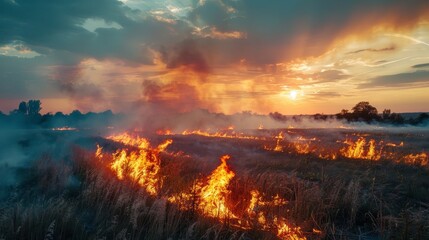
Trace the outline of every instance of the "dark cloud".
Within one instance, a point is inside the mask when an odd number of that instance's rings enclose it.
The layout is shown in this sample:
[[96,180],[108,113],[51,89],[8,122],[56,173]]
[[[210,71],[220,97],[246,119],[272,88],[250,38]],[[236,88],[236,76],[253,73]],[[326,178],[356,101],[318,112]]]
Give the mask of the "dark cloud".
[[167,64],[167,68],[171,68],[172,69],[180,67],[187,67],[198,73],[209,73],[209,67],[204,57],[196,44],[196,42],[192,40],[185,40],[177,45],[173,48],[168,50],[164,48],[161,49],[162,59]]
[[[189,31],[183,22],[178,21],[174,27],[178,30],[174,32],[168,23],[158,21],[149,16],[141,20],[135,20],[127,16],[138,10],[131,10],[120,2],[113,0],[97,0],[89,2],[81,0],[73,1],[45,1],[17,0],[15,5],[9,1],[0,1],[0,45],[17,40],[24,42],[32,48],[45,48],[46,55],[50,50],[63,51],[68,51],[83,57],[106,58],[110,57],[149,64],[153,63],[150,48],[155,43],[171,43],[173,38],[180,38]],[[87,19],[100,19],[108,22],[114,22],[121,26],[121,29],[111,28],[98,28],[92,33],[81,26]],[[145,15],[142,11],[136,15]]]
[[429,63],[423,63],[425,64],[421,64],[413,65],[412,68],[424,68],[429,67]]
[[[379,25],[388,26],[392,28],[407,28],[416,24],[429,10],[429,6],[426,2],[418,0],[405,1],[397,0],[392,1],[386,0],[340,1],[336,0],[322,1],[313,0],[309,1],[272,1],[246,0],[236,1],[232,0],[220,1],[212,1],[208,0],[205,4],[194,9],[190,15],[190,20],[195,21],[224,30],[236,30],[246,34],[246,38],[227,42],[212,40],[208,44],[212,47],[207,47],[208,51],[215,48],[224,58],[218,60],[222,63],[236,62],[244,58],[251,64],[259,65],[276,63],[293,59],[299,57],[317,56],[323,53],[339,38],[358,32],[362,35],[369,34],[374,27]],[[228,6],[235,10],[230,12]]]
[[403,73],[391,75],[387,75],[379,76],[370,80],[369,82],[360,85],[359,88],[385,87],[394,87],[411,86],[414,84],[429,84],[429,71],[419,70],[419,71]]

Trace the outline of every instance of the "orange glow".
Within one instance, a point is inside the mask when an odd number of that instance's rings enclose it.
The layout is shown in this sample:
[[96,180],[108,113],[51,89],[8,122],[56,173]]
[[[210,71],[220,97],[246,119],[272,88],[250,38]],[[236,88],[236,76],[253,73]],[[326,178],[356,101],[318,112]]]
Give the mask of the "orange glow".
[[53,128],[50,130],[57,131],[76,131],[77,129],[78,128],[74,128],[65,126],[66,127]]
[[429,162],[428,155],[424,152],[423,152],[419,154],[410,154],[405,156],[404,159],[405,163],[414,165],[427,166]]
[[201,197],[200,209],[203,213],[203,214],[211,217],[222,218],[237,218],[231,212],[228,208],[226,204],[226,198],[231,192],[227,189],[230,181],[235,176],[234,172],[230,170],[226,162],[226,161],[230,159],[230,156],[226,155],[221,158],[221,163],[212,173],[208,178],[207,184],[201,188],[200,198]]
[[350,146],[346,147],[345,147],[340,150],[340,152],[344,157],[357,159],[378,160],[381,158],[381,153],[382,153],[381,149],[379,150],[376,149],[376,145],[375,140],[371,139],[368,143],[366,142],[365,138],[361,137],[355,142],[354,142],[350,140],[346,140],[344,143]]
[[183,135],[196,135],[208,137],[225,138],[244,139],[254,139],[252,140],[264,139],[259,137],[253,136],[249,136],[245,135],[242,133],[238,133],[234,131],[228,132],[213,132],[213,133],[201,130],[186,130],[181,133]]
[[[128,178],[136,182],[146,190],[150,195],[156,195],[159,188],[162,184],[162,182],[159,176],[160,167],[161,161],[160,163],[159,153],[165,150],[172,141],[173,140],[167,140],[155,148],[151,148],[147,139],[138,136],[134,137],[127,133],[122,133],[124,134],[110,136],[108,139],[138,148],[138,150],[131,151],[127,149],[118,150],[111,155],[112,159],[112,163],[110,165],[111,170],[113,170],[119,180],[123,180],[124,178]],[[97,145],[96,157],[101,158],[103,157],[102,148]]]
[[[170,196],[166,196],[167,200],[172,203],[177,205],[181,210],[195,210],[205,216],[215,218],[222,221],[233,220],[231,224],[239,228],[248,229],[256,222],[259,229],[275,232],[280,239],[306,239],[302,233],[300,227],[291,227],[285,218],[267,211],[271,208],[277,208],[288,205],[288,201],[277,194],[269,197],[266,197],[257,190],[251,190],[249,204],[243,214],[232,213],[229,197],[232,193],[229,189],[229,184],[236,174],[232,171],[228,165],[229,155],[225,155],[220,158],[220,164],[207,178],[203,179],[197,180],[188,191],[184,191]],[[159,194],[159,189],[162,185],[162,179],[159,173],[161,167],[159,153],[165,150],[172,141],[168,140],[156,147],[151,147],[147,139],[127,133],[109,136],[108,139],[137,148],[137,150],[119,149],[114,154],[105,154],[102,147],[98,145],[95,154],[96,159],[104,160],[107,157],[111,158],[110,168],[119,180],[129,179],[137,183],[147,191],[150,195],[155,195]],[[276,137],[279,142],[283,138],[282,132]]]

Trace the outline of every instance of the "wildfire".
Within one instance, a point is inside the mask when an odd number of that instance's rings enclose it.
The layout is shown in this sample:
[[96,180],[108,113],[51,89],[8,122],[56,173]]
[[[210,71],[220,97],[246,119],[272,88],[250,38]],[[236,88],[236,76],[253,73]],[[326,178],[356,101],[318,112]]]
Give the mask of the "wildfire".
[[[154,148],[151,148],[147,139],[138,137],[139,136],[133,137],[126,133],[108,137],[108,139],[138,148],[138,150],[129,151],[128,149],[117,150],[116,152],[111,155],[112,161],[110,167],[116,174],[119,180],[122,180],[127,177],[136,182],[141,186],[146,189],[147,192],[152,195],[156,195],[161,183],[159,175],[160,167],[160,163],[159,152],[164,151],[168,145],[172,143],[172,140],[168,140]],[[100,159],[103,155],[102,148],[97,145],[96,157]]]
[[350,140],[346,140],[344,143],[350,145],[347,147],[345,147],[340,150],[340,153],[345,157],[357,159],[379,160],[381,157],[381,148],[378,152],[376,149],[376,145],[375,140],[371,139],[368,143],[366,142],[365,138],[361,137],[355,142],[354,142]]
[[277,236],[283,239],[290,239],[299,240],[306,239],[302,234],[300,227],[290,227],[287,223],[286,219],[282,217],[275,216],[271,221],[269,215],[263,211],[261,207],[274,206],[282,206],[288,203],[287,201],[277,195],[272,198],[272,200],[263,200],[263,196],[256,190],[252,190],[250,203],[246,211],[248,215],[251,219],[256,219],[259,226],[263,229],[268,230],[275,229]]
[[420,153],[422,154],[410,154],[405,156],[404,159],[405,163],[414,165],[427,166],[429,163],[428,155],[424,152]]
[[306,154],[310,153],[310,144],[305,142],[304,143],[294,142],[293,145],[294,148],[297,153],[302,154]]
[[264,139],[256,136],[251,136],[245,135],[242,133],[238,133],[232,130],[228,129],[229,130],[231,131],[227,132],[214,132],[212,133],[207,131],[199,130],[186,130],[181,133],[183,135],[196,135],[208,137],[222,138],[241,139],[248,139],[255,140]]
[[236,218],[231,212],[226,205],[226,198],[231,192],[227,189],[230,181],[235,176],[234,172],[230,170],[226,162],[231,157],[228,155],[224,155],[226,156],[221,157],[221,163],[212,173],[208,178],[207,185],[201,188],[200,198],[201,196],[200,208],[205,215],[213,217],[223,217]]
[[[299,227],[291,227],[285,218],[279,215],[273,214],[269,209],[282,207],[289,202],[278,195],[279,194],[267,198],[256,190],[250,192],[251,197],[248,208],[241,214],[237,214],[233,213],[227,201],[232,191],[228,189],[231,180],[235,177],[235,173],[230,168],[227,162],[230,158],[230,155],[225,155],[220,158],[220,165],[206,178],[195,181],[189,191],[181,192],[172,196],[165,196],[168,201],[176,205],[183,210],[197,210],[201,215],[214,218],[221,220],[233,220],[232,226],[248,230],[251,226],[255,226],[259,229],[275,232],[280,239],[306,239],[303,235]],[[172,141],[168,140],[154,148],[150,146],[149,142],[147,139],[125,133],[118,135],[110,136],[108,139],[137,148],[136,150],[130,150],[126,148],[117,150],[114,154],[107,154],[103,152],[103,148],[97,145],[97,149],[95,153],[96,158],[101,159],[111,158],[110,168],[120,180],[125,179],[129,179],[137,183],[147,191],[150,195],[157,195],[162,182],[159,173],[161,168],[159,155]],[[277,141],[282,140],[282,134],[279,134]],[[257,225],[250,224],[256,221]]]
[[208,176],[205,184],[200,180],[193,185],[191,190],[187,193],[182,193],[168,198],[169,202],[177,203],[182,209],[187,210],[193,208],[197,201],[197,208],[203,215],[216,218],[229,218],[227,219],[238,218],[227,208],[226,200],[230,192],[228,189],[229,183],[236,173],[229,169],[227,162],[230,158],[229,154],[221,157],[221,164]]

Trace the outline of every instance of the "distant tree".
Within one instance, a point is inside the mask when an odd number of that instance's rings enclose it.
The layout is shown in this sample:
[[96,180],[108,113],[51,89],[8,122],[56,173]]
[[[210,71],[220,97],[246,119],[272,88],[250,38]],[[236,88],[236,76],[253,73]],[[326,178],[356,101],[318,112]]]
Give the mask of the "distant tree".
[[322,113],[323,114],[316,113],[318,114],[313,115],[313,118],[316,120],[323,120],[325,121],[328,117],[328,116]]
[[351,120],[351,112],[350,114],[349,110],[345,109],[342,109],[341,112],[336,114],[337,119],[345,119],[349,121]]
[[272,119],[283,122],[287,121],[287,116],[284,115],[278,112],[270,112],[269,115]]
[[56,112],[54,116],[57,118],[60,118],[65,117],[64,113],[60,112]]
[[389,119],[389,118],[391,114],[391,110],[389,109],[384,109],[382,115],[383,120],[385,120]]
[[349,112],[350,111],[346,109],[342,109],[340,113],[342,115],[347,115]]
[[355,119],[356,120],[362,119],[366,121],[366,122],[370,122],[373,120],[377,120],[379,119],[378,112],[376,108],[369,104],[369,102],[363,102],[360,102],[357,104],[352,108],[353,112],[353,116]]
[[39,115],[42,108],[41,107],[41,101],[39,100],[29,100],[28,105],[28,115]]
[[418,117],[414,119],[410,119],[410,123],[414,125],[418,125],[423,123],[429,119],[429,114],[425,113],[420,113]]
[[28,113],[28,104],[24,101],[23,101],[19,104],[18,111],[19,113],[27,115]]
[[71,115],[69,115],[72,121],[75,121],[80,119],[83,115],[79,110],[74,110],[69,114]]

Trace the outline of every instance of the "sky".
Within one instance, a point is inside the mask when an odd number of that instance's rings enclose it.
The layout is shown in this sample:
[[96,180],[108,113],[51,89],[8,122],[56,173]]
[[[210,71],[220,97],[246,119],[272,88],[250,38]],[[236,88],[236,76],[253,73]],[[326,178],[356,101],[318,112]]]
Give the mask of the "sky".
[[246,111],[264,114],[271,112],[290,114],[336,113],[351,108],[360,101],[368,101],[380,111],[388,107],[394,112],[429,112],[429,2],[425,0],[361,0],[357,1],[329,0],[324,1],[314,0],[161,0],[153,1],[131,0],[55,0],[0,0],[0,111],[7,113],[24,100],[37,99],[42,100],[42,112],[70,112],[76,108],[83,112],[111,110],[115,112],[133,111],[134,107],[148,105],[179,112],[201,109],[228,114]]

